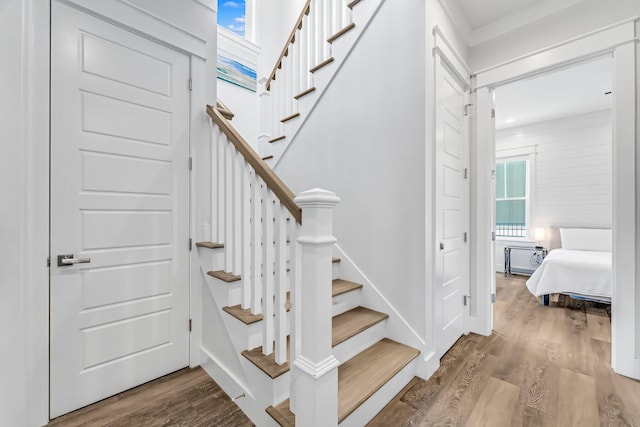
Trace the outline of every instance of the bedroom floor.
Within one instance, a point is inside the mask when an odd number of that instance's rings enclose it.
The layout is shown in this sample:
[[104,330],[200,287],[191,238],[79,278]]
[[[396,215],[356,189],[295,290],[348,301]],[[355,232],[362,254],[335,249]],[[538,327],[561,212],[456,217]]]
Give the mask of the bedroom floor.
[[429,381],[415,379],[368,425],[373,426],[429,426],[434,425],[469,426],[598,426],[603,425],[640,426],[640,382],[617,375],[610,368],[611,325],[605,306],[568,303],[569,307],[554,306],[545,308],[525,287],[527,277],[515,275],[505,278],[500,273],[497,277],[497,300],[494,313],[494,333],[489,338],[473,334],[462,337],[442,359],[440,367]]

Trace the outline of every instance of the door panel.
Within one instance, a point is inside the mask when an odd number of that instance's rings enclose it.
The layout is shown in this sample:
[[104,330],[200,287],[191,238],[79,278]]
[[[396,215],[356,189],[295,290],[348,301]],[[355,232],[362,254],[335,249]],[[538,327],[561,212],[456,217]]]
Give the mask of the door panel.
[[464,295],[468,293],[469,259],[468,245],[464,240],[464,234],[469,228],[469,185],[464,173],[468,163],[469,149],[468,125],[464,112],[468,97],[467,90],[459,82],[440,57],[436,55],[436,152],[435,193],[436,215],[435,233],[437,241],[435,265],[435,346],[438,357],[442,356],[464,332],[465,310],[463,303]]
[[[188,90],[189,58],[177,52],[63,4],[54,1],[52,5],[51,124],[51,355],[51,418],[58,416],[181,368],[188,365],[189,208],[189,95]],[[58,266],[56,255],[64,255],[91,262]]]

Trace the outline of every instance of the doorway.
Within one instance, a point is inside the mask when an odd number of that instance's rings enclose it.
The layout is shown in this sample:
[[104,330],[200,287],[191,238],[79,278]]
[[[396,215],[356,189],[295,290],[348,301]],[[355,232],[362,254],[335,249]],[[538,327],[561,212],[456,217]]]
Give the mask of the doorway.
[[[636,176],[636,68],[636,48],[633,36],[634,21],[630,20],[583,36],[482,71],[475,76],[477,121],[475,157],[471,162],[475,167],[476,191],[472,198],[472,211],[478,212],[471,230],[486,230],[493,227],[493,204],[486,201],[493,200],[491,193],[495,184],[490,180],[494,159],[485,155],[487,151],[494,153],[491,91],[500,85],[560,67],[610,53],[613,58],[612,102],[613,122],[613,202],[612,229],[613,235],[612,334],[612,367],[618,373],[635,378],[640,377],[640,361],[637,357],[638,337],[638,324],[636,316],[636,303],[637,299],[635,262],[636,258],[636,181],[630,177]],[[494,248],[491,236],[480,233],[474,247],[472,266],[476,284],[472,290],[476,306],[472,308],[476,318],[472,330],[484,334],[491,333],[492,309],[490,295],[495,282],[494,263],[486,261],[494,256]]]
[[50,418],[58,416],[189,365],[189,73],[189,57],[62,3],[53,2],[51,46],[51,167],[50,306]]

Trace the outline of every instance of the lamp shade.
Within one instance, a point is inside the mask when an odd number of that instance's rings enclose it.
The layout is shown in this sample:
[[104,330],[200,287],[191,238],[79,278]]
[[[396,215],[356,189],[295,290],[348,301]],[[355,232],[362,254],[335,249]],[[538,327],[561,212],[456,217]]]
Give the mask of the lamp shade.
[[545,229],[541,227],[536,227],[535,230],[534,237],[536,241],[543,241],[545,237]]

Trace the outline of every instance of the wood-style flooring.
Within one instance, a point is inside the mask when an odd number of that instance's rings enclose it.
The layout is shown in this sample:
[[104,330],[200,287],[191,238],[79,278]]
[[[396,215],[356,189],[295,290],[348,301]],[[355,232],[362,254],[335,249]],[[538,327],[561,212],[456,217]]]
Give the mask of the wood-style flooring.
[[184,369],[63,416],[53,420],[47,425],[56,427],[95,426],[124,427],[178,426],[185,427],[236,427],[253,426],[253,424],[239,408],[201,368]]
[[[473,334],[462,337],[442,359],[440,369],[427,381],[416,378],[384,409],[370,422],[370,426],[594,426],[640,426],[640,382],[617,375],[610,369],[610,320],[604,308],[579,306],[563,307],[544,307],[527,290],[522,276],[504,277],[497,275],[498,300],[495,305],[494,332],[489,338]],[[241,427],[254,425],[204,371],[198,368],[182,370],[54,420],[48,425],[55,426],[226,426]]]
[[489,338],[473,334],[462,337],[441,360],[441,366],[428,381],[415,379],[384,409],[370,422],[368,426],[559,426],[640,426],[640,382],[615,374],[610,367],[611,328],[606,306],[571,302],[562,306],[544,307],[525,287],[526,276],[497,276],[497,301],[495,305],[493,334]]

